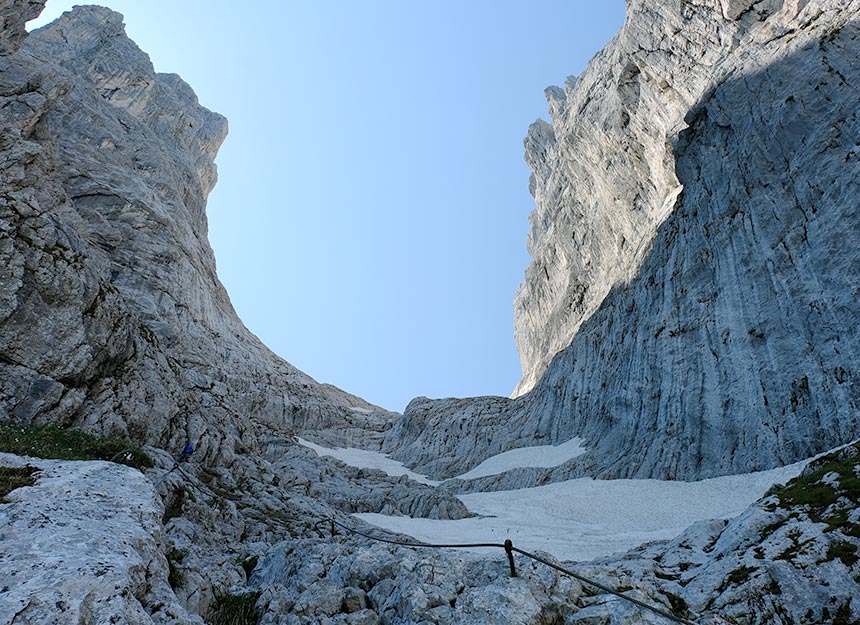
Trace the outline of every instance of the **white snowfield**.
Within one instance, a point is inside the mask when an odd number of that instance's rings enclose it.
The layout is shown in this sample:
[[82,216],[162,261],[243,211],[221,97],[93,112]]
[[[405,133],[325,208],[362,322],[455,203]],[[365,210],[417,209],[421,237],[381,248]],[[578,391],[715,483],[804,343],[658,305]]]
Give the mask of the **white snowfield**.
[[512,469],[526,467],[549,468],[558,466],[586,452],[586,448],[582,446],[582,439],[575,438],[556,446],[536,446],[513,449],[491,457],[485,460],[469,471],[455,478],[466,480],[500,474]]
[[805,463],[758,473],[721,477],[695,482],[648,480],[597,480],[582,478],[521,490],[467,494],[458,496],[471,511],[482,516],[478,518],[448,521],[369,514],[354,515],[369,523],[428,542],[502,542],[509,537],[518,548],[545,551],[562,560],[588,560],[628,550],[647,542],[674,538],[698,520],[735,517],[762,496],[773,484],[783,482],[798,474]]
[[[373,525],[412,536],[421,541],[438,543],[502,542],[509,537],[519,549],[545,551],[562,560],[587,560],[629,550],[647,542],[674,538],[696,521],[735,517],[761,497],[772,485],[785,482],[799,474],[807,460],[784,467],[755,473],[719,477],[695,482],[648,480],[598,480],[583,478],[518,490],[468,494],[458,496],[479,517],[452,521],[369,514],[353,515]],[[489,459],[462,477],[468,476],[485,465],[493,469],[541,466],[542,456],[551,454],[551,446],[519,449],[520,454],[505,453]],[[373,452],[358,450],[329,450],[306,442],[310,446],[354,466],[378,468],[387,463],[400,464]],[[570,440],[568,450],[572,451],[574,442]],[[424,477],[423,483],[435,484]]]
[[[582,439],[576,438],[556,446],[535,446],[513,449],[488,458],[469,471],[454,478],[465,480],[500,474],[515,468],[533,467],[538,468],[549,468],[557,466],[588,451],[582,445]],[[390,476],[406,475],[418,482],[435,486],[441,483],[409,470],[400,462],[390,459],[387,455],[377,452],[353,448],[326,448],[296,436],[298,443],[313,450],[320,456],[331,456],[353,467],[380,469]]]
[[436,487],[440,482],[432,480],[423,475],[418,474],[408,469],[401,463],[389,458],[382,453],[354,448],[326,448],[296,436],[298,442],[314,451],[320,456],[330,456],[342,461],[346,464],[354,467],[383,470],[387,475],[396,477],[404,475],[418,482]]

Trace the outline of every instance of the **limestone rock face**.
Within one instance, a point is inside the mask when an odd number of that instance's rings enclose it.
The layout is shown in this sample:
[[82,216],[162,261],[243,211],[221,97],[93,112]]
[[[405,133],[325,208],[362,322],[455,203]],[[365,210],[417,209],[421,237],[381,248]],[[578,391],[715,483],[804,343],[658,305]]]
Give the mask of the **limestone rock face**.
[[263,590],[259,603],[264,606],[263,625],[311,625],[315,623],[385,625],[408,625],[431,622],[442,625],[494,623],[528,623],[534,625],[550,625],[577,612],[585,593],[581,585],[570,579],[557,577],[548,567],[521,562],[520,577],[511,579],[503,551],[499,550],[495,558],[464,557],[454,552],[436,551],[429,554],[387,545],[357,544],[351,540],[334,539],[328,544],[309,544],[305,541],[287,541],[276,546],[260,564],[251,580],[251,585]]
[[469,467],[491,454],[536,439],[556,443],[579,435],[593,451],[541,479],[583,474],[691,479],[787,464],[853,439],[860,428],[860,386],[854,361],[860,347],[857,319],[860,314],[860,254],[849,238],[860,228],[860,151],[858,42],[860,5],[857,1],[679,3],[630,1],[625,27],[577,80],[548,91],[553,124],[533,124],[525,143],[536,203],[528,244],[534,260],[517,295],[517,333],[524,361],[523,391],[539,379],[531,392],[512,401],[480,399],[414,404],[389,438],[387,449],[449,476],[446,466],[463,465],[460,439],[449,435],[453,423],[475,442]]
[[716,79],[744,27],[730,22],[721,25],[712,9],[704,7],[679,9],[673,2],[629,2],[626,25],[612,42],[592,60],[587,71],[580,78],[568,78],[564,90],[554,86],[546,90],[552,124],[539,120],[532,125],[525,140],[525,158],[533,173],[528,185],[537,205],[530,218],[528,249],[533,259],[515,296],[515,334],[525,376],[514,394],[519,395],[533,388],[555,354],[568,346],[583,322],[594,313],[614,285],[629,281],[638,269],[658,227],[672,209],[680,188],[671,142],[691,105]]
[[362,400],[317,382],[271,353],[239,320],[216,273],[214,256],[207,240],[206,199],[216,180],[214,157],[227,132],[226,119],[200,106],[191,88],[176,75],[156,73],[147,55],[125,36],[121,15],[100,7],[79,7],[29,36],[19,52],[12,54],[31,3],[4,3],[4,33],[8,54],[0,57],[0,185],[4,191],[0,203],[0,420],[35,421],[82,425],[92,430],[126,434],[138,441],[176,448],[191,439],[203,454],[220,463],[232,463],[237,453],[255,447],[258,427],[287,431],[313,430],[319,439],[360,441],[371,446],[391,416]]
[[36,18],[41,12],[47,0],[0,0],[0,55],[6,55],[17,51],[26,34],[25,27],[26,22]]
[[[504,554],[421,551],[326,531],[332,520],[371,532],[348,514],[365,511],[459,520],[471,514],[452,492],[538,484],[574,475],[696,477],[761,468],[795,460],[857,435],[858,254],[852,242],[860,190],[857,41],[860,0],[701,0],[630,0],[627,25],[583,75],[547,92],[553,121],[535,123],[525,141],[537,205],[529,244],[535,261],[518,296],[518,329],[530,391],[516,398],[414,399],[401,420],[302,373],[268,351],[239,321],[218,278],[206,235],[205,200],[217,177],[213,160],[226,131],[224,119],[200,106],[190,88],[176,76],[155,73],[147,57],[124,34],[120,16],[104,8],[79,7],[22,42],[24,23],[41,2],[0,0],[0,420],[77,425],[146,442],[156,465],[146,476],[106,463],[64,463],[0,455],[0,464],[39,466],[38,484],[14,491],[0,507],[0,620],[11,623],[126,622],[134,624],[214,622],[218,595],[256,600],[264,624],[528,623],[532,625],[666,622],[518,556],[519,577],[510,578]],[[801,481],[771,494],[735,520],[700,523],[680,538],[596,563],[572,565],[577,571],[668,611],[690,607],[702,623],[719,622],[723,613],[741,622],[852,622],[858,618],[858,452],[855,444],[813,465]],[[438,488],[339,463],[295,444],[293,434],[309,432],[319,442],[378,446],[440,478],[462,473],[490,455],[516,447],[583,437],[591,451],[558,468],[517,470]],[[171,451],[191,439],[199,451],[177,471]],[[181,565],[171,586],[166,554]]]
[[0,454],[0,466],[32,466],[38,468],[36,484],[12,492],[0,509],[0,622],[16,625],[39,625],[69,623],[126,623],[130,625],[203,625],[199,616],[189,614],[180,604],[168,582],[168,564],[162,553],[166,540],[161,523],[163,508],[150,483],[135,469],[106,462],[70,462],[32,459]]

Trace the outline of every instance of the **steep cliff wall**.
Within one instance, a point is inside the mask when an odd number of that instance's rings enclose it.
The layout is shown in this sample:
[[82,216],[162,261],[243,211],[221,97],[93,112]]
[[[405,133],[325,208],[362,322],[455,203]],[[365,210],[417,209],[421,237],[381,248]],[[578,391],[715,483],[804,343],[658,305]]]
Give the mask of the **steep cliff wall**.
[[[734,74],[763,69],[788,51],[772,44],[786,40],[803,21],[828,19],[813,13],[826,7],[817,2],[802,16],[798,14],[807,2],[629,2],[626,23],[614,40],[597,55],[581,78],[568,77],[564,89],[552,86],[546,90],[552,124],[539,120],[531,126],[525,141],[525,158],[533,172],[529,185],[536,204],[527,245],[533,259],[515,296],[515,332],[525,374],[514,395],[519,395],[533,388],[554,356],[569,345],[579,328],[597,309],[613,286],[626,283],[636,274],[660,224],[671,211],[682,186],[677,174],[674,144],[692,109],[713,89]],[[765,50],[759,46],[772,36],[777,38]]]
[[[581,435],[592,451],[566,467],[527,479],[546,479],[587,471],[607,475],[689,478],[765,468],[794,461],[855,438],[860,426],[860,381],[857,377],[860,256],[851,238],[860,228],[860,147],[858,42],[860,3],[839,1],[733,3],[651,2],[630,1],[625,27],[577,81],[548,92],[554,124],[535,123],[526,139],[527,157],[534,170],[531,186],[537,202],[529,242],[534,261],[517,296],[519,342],[524,345],[525,389],[542,373],[533,391],[515,400],[415,402],[389,438],[388,448],[448,475],[490,454],[537,439],[552,443]],[[463,460],[464,440],[474,444],[469,463]]]
[[271,353],[238,319],[216,274],[214,256],[207,240],[205,201],[217,178],[213,160],[228,128],[225,119],[199,105],[193,91],[176,75],[155,73],[147,55],[125,36],[121,15],[100,7],[80,7],[29,36],[19,52],[13,53],[23,35],[23,10],[9,3],[0,80],[0,185],[3,189],[0,223],[0,420],[56,422],[127,434],[138,441],[176,446],[188,438],[221,462],[230,462],[236,452],[256,445],[255,429],[298,431],[308,427],[333,440],[359,437],[370,445],[389,418],[386,413],[335,388],[318,383]]
[[[215,181],[214,157],[226,132],[226,120],[200,106],[190,88],[175,75],[156,74],[147,56],[125,36],[120,15],[100,7],[79,7],[25,39],[24,26],[45,4],[16,0],[0,1],[0,422],[72,424],[97,433],[124,434],[147,447],[157,463],[147,482],[163,500],[165,514],[151,505],[142,517],[158,544],[142,533],[139,524],[107,509],[128,494],[113,483],[90,484],[75,478],[79,465],[63,462],[68,505],[60,510],[40,494],[40,486],[16,492],[15,506],[38,518],[33,549],[23,554],[14,523],[0,543],[1,579],[7,572],[9,592],[0,594],[0,621],[13,623],[62,622],[99,613],[126,615],[129,623],[195,623],[217,603],[217,596],[247,583],[246,563],[284,537],[308,537],[315,521],[363,510],[457,519],[470,514],[453,495],[415,482],[335,464],[294,442],[297,432],[331,442],[376,446],[393,416],[338,389],[317,382],[271,353],[240,323],[216,274],[214,257],[206,238],[205,201]],[[103,560],[127,536],[141,536],[141,549],[111,555],[118,564],[110,575],[84,579],[93,560],[56,541],[56,524],[67,528],[87,521],[81,511],[115,520],[116,545],[101,545],[96,558]],[[197,450],[180,471],[170,471],[177,449],[190,439]],[[69,566],[51,569],[46,578],[44,563],[55,558]],[[77,590],[45,601],[53,587]],[[166,555],[171,555],[172,589],[166,585]],[[7,456],[3,463],[27,463]]]

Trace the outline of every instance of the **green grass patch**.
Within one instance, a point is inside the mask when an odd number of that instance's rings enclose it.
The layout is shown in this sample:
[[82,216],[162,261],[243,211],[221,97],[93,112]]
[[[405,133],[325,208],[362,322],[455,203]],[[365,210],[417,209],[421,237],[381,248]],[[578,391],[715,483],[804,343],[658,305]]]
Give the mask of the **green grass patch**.
[[257,625],[260,615],[256,607],[256,603],[260,596],[260,592],[251,592],[235,595],[214,590],[214,601],[205,619],[209,625]]
[[[49,459],[74,460],[110,460],[136,468],[140,470],[154,466],[152,459],[139,448],[122,438],[96,436],[78,429],[41,425],[23,426],[22,425],[0,425],[0,452]],[[124,451],[131,452],[124,455]]]
[[[845,498],[854,504],[860,503],[860,455],[848,456],[844,450],[823,457],[810,466],[811,471],[792,480],[783,487],[776,489],[774,493],[778,498],[781,507],[787,508],[801,506],[806,508],[812,521],[827,523],[829,531],[840,528],[847,523],[847,516],[839,514],[824,516],[825,511],[841,498]],[[836,485],[822,481],[823,476],[834,472],[837,476]]]
[[16,467],[10,467],[0,466],[0,503],[4,503],[6,495],[19,488],[27,486],[32,486],[36,481],[33,475],[39,470],[34,466]]

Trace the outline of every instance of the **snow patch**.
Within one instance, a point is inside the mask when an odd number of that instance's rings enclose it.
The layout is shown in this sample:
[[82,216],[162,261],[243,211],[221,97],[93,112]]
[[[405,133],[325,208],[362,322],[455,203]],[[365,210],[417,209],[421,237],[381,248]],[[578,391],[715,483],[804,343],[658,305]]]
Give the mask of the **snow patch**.
[[440,482],[432,480],[423,475],[414,472],[405,467],[402,463],[391,459],[386,455],[378,452],[353,448],[327,448],[298,437],[295,437],[300,444],[313,450],[320,456],[328,456],[336,458],[348,465],[360,468],[378,469],[384,471],[387,475],[395,477],[405,475],[418,482],[436,487]]
[[583,478],[520,490],[468,494],[459,496],[469,509],[482,517],[450,521],[387,516],[379,514],[355,514],[362,520],[389,530],[409,535],[426,542],[502,542],[509,537],[516,547],[532,551],[543,550],[563,560],[586,560],[626,551],[647,542],[674,538],[698,520],[735,517],[760,498],[773,484],[785,482],[799,474],[805,465],[805,461],[785,467],[756,473],[720,477],[694,482],[647,480],[598,480]]
[[[518,468],[549,468],[557,466],[588,451],[582,445],[582,439],[575,438],[556,446],[532,446],[510,450],[488,458],[469,471],[453,479],[465,480],[494,475]],[[379,452],[354,448],[327,448],[296,436],[300,444],[313,450],[320,456],[334,457],[348,465],[360,468],[378,469],[393,477],[405,475],[418,482],[435,486],[441,483],[430,479],[424,475],[413,472],[398,462]]]
[[466,480],[500,474],[512,469],[521,468],[550,468],[558,466],[586,452],[586,448],[582,446],[582,439],[576,438],[556,446],[535,446],[513,449],[488,458],[469,471],[454,478]]

